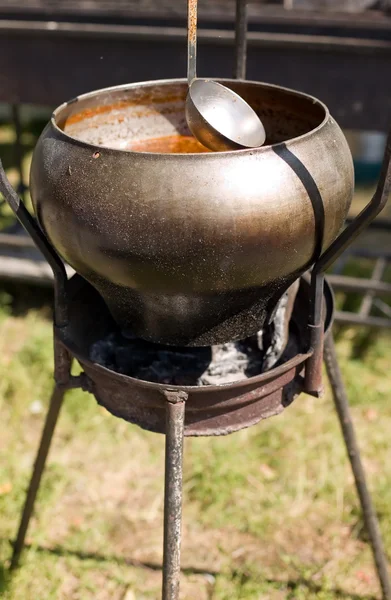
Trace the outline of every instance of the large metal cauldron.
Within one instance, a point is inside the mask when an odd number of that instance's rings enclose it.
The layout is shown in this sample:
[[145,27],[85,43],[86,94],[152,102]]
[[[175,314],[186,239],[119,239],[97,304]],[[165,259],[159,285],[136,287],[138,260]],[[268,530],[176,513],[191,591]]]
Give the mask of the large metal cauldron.
[[224,84],[238,92],[259,114],[266,128],[267,142],[263,148],[220,153],[190,154],[164,154],[126,151],[129,141],[188,133],[184,112],[187,84],[182,79],[121,86],[87,94],[58,108],[43,133],[34,152],[31,175],[32,198],[39,222],[59,254],[98,290],[124,333],[131,330],[139,336],[160,343],[182,345],[209,345],[245,337],[257,331],[272,314],[278,300],[295,279],[330,245],[341,229],[350,205],[353,191],[353,166],[350,151],[341,130],[322,103],[301,93],[261,83],[221,80]]

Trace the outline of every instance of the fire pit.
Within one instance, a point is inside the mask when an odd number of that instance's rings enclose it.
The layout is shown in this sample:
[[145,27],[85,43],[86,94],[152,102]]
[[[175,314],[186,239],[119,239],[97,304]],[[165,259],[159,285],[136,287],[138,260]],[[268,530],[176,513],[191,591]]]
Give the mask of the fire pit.
[[[56,328],[56,336],[60,344],[80,362],[88,379],[88,388],[102,405],[113,414],[148,430],[164,433],[166,429],[166,409],[168,396],[186,397],[184,435],[217,435],[226,434],[254,424],[283,410],[303,390],[304,382],[302,374],[304,364],[310,355],[307,322],[308,316],[310,287],[308,278],[302,279],[291,313],[289,334],[283,349],[274,354],[274,368],[266,369],[262,364],[270,362],[271,345],[264,351],[260,350],[257,336],[238,343],[212,348],[187,349],[157,346],[136,338],[132,340],[123,338],[103,301],[94,289],[78,276],[74,276],[69,287],[69,324],[64,328]],[[324,320],[327,332],[332,320],[332,297],[330,289],[326,285]],[[227,382],[224,357],[231,352],[231,382]],[[248,367],[247,373],[241,372],[240,363],[243,357]],[[177,386],[172,383],[173,376],[182,378],[183,383]],[[156,376],[170,378],[167,383],[155,382]],[[133,372],[133,378],[121,371]],[[218,358],[212,359],[212,354],[217,352]]]
[[[166,434],[163,600],[179,599],[183,441],[185,435],[218,435],[231,433],[282,411],[303,391],[317,396],[322,390],[321,374],[324,344],[326,365],[358,491],[384,597],[391,600],[391,589],[384,550],[359,454],[330,331],[333,307],[332,292],[323,278],[326,269],[385,205],[391,186],[391,134],[388,141],[381,177],[374,197],[362,213],[339,234],[352,196],[352,163],[343,135],[322,103],[290,90],[251,82],[227,82],[260,111],[272,144],[258,150],[221,153],[157,154],[153,134],[171,136],[183,127],[180,120],[185,88],[181,81],[141,84],[89,94],[58,109],[39,142],[32,167],[32,191],[38,222],[30,215],[0,170],[0,190],[53,269],[55,280],[54,344],[55,356],[55,386],[14,549],[12,567],[17,567],[65,390],[78,386],[88,391],[114,415],[149,430]],[[245,18],[238,12],[238,73],[244,73],[245,43]],[[119,141],[129,144],[129,136],[121,137],[128,123],[137,134],[132,151],[117,148]],[[79,272],[69,282],[59,254]],[[84,368],[81,376],[70,376],[73,357]],[[137,122],[135,112],[141,101],[143,108]],[[155,110],[160,96],[164,110]]]

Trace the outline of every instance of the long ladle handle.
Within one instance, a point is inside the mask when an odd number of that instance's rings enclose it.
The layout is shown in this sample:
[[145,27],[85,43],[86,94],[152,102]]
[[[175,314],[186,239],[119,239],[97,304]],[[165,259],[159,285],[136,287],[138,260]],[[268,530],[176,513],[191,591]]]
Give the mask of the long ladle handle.
[[187,74],[188,82],[189,86],[196,77],[197,47],[197,0],[188,0],[188,55]]

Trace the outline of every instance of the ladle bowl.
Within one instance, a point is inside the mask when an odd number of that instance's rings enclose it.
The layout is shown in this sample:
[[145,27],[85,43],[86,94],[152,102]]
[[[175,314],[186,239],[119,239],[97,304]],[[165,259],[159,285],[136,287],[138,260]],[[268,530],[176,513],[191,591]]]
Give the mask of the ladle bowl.
[[224,151],[247,148],[254,148],[262,146],[266,138],[265,129],[256,112],[237,94],[227,87],[215,81],[202,79],[196,79],[190,84],[186,102],[186,115],[188,126],[195,137],[206,147],[215,151]]
[[333,241],[343,226],[353,195],[353,162],[344,134],[323,104],[310,96],[275,86],[245,81],[223,80],[223,84],[238,93],[260,117],[268,134],[267,144],[260,148],[227,152],[169,154],[131,151],[133,143],[176,135],[190,135],[184,114],[188,83],[184,79],[127,85],[89,93],[59,107],[43,132],[34,151],[31,172],[31,195],[38,220],[49,240],[63,258],[98,290],[123,332],[164,344],[185,345],[208,345],[243,338],[257,331],[270,319],[281,296]]
[[195,138],[208,149],[215,151],[226,151],[239,149],[260,147],[266,139],[265,129],[258,115],[240,95],[231,89],[216,81],[197,77],[197,42],[198,0],[188,0],[187,72],[187,76],[189,88],[186,101],[186,118],[188,126]]

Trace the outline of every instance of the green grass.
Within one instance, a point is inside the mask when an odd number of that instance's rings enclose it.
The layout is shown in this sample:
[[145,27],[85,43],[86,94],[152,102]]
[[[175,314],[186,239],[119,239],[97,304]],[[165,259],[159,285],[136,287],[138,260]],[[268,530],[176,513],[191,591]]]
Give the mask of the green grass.
[[[0,296],[0,460],[3,467],[0,476],[0,587],[4,600],[159,598],[162,534],[164,439],[110,416],[91,396],[80,391],[70,392],[66,398],[29,533],[21,568],[11,578],[7,572],[11,551],[10,541],[14,538],[52,384],[52,350],[50,312],[34,290],[6,289]],[[354,487],[331,398],[329,392],[322,400],[301,396],[282,415],[231,436],[214,439],[188,439],[185,444],[184,515],[182,599],[288,599],[379,598],[379,592]],[[338,351],[348,386],[353,415],[386,546],[391,549],[391,471],[389,433],[391,427],[390,380],[390,338],[382,333],[370,348],[364,361],[352,357],[359,332],[348,329],[339,336]],[[27,297],[35,309],[22,310]]]
[[[98,406],[93,397],[78,390],[67,393],[28,535],[28,544],[20,569],[10,576],[8,570],[11,553],[10,541],[14,538],[53,383],[52,334],[48,304],[50,298],[35,288],[0,287],[0,587],[0,597],[6,600],[138,600],[159,598],[161,581],[164,439],[117,419]],[[282,415],[230,436],[216,439],[187,439],[185,445],[182,600],[330,600],[334,599],[369,600],[380,595],[353,482],[330,393],[320,400],[301,395]],[[390,440],[391,419],[390,336],[380,331],[364,354],[362,350],[367,332],[345,328],[338,333],[338,352],[348,389],[353,416],[388,555],[391,555],[391,481]],[[12,131],[3,127],[0,132],[0,153],[13,183],[18,179],[12,165]],[[24,133],[26,174],[38,131],[27,127]],[[356,298],[338,298],[346,309],[356,308]],[[5,207],[0,209],[1,226],[13,220]],[[365,275],[367,267],[364,260],[357,268]]]

